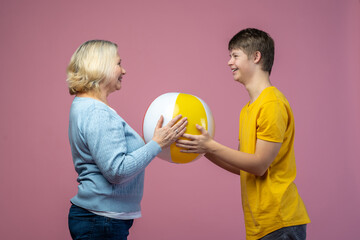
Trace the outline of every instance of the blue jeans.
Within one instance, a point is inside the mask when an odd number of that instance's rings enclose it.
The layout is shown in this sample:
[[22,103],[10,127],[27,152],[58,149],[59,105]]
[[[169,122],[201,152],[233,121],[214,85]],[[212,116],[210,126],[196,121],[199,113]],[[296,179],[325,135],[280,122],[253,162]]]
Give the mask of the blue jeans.
[[68,219],[68,224],[72,239],[97,240],[127,240],[127,236],[129,235],[129,230],[133,224],[133,220],[122,220],[109,218],[97,215],[75,205],[72,205],[69,212]]
[[306,225],[301,225],[286,227],[279,229],[259,239],[260,240],[305,240],[306,238],[306,226],[308,225],[304,224]]

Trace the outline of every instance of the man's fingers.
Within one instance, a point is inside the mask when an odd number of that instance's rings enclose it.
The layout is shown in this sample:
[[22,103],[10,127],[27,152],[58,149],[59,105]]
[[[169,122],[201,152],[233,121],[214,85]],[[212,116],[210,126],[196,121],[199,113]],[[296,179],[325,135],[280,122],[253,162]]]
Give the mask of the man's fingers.
[[197,151],[195,150],[185,149],[181,149],[180,152],[187,153],[197,153]]
[[197,124],[196,123],[196,128],[200,131],[201,131],[202,134],[206,134],[207,133],[206,129],[201,126]]
[[176,143],[181,144],[181,146],[185,147],[189,146],[193,146],[197,144],[192,141],[181,139],[180,139],[176,141],[178,142]]
[[196,138],[196,136],[191,134],[187,134],[185,133],[184,132],[183,137],[191,140],[195,140]]
[[177,147],[188,150],[196,150],[196,146],[192,146],[187,144],[182,144],[177,142],[176,145]]

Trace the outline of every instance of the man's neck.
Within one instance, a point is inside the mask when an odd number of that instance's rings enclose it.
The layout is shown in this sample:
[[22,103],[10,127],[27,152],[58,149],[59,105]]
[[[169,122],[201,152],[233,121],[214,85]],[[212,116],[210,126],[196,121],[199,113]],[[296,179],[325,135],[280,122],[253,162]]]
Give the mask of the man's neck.
[[254,75],[251,80],[246,83],[248,84],[245,84],[245,87],[248,92],[250,99],[250,103],[252,103],[258,98],[262,91],[268,87],[272,86],[270,81],[269,76],[267,72],[262,72],[258,74],[256,74]]

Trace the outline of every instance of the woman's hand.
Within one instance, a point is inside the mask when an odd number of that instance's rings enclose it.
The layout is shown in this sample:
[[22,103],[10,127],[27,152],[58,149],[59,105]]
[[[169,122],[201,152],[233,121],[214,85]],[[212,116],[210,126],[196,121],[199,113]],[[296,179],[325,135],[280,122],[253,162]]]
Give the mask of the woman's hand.
[[183,135],[186,130],[186,126],[188,122],[186,117],[181,119],[182,115],[177,115],[179,116],[174,117],[168,124],[163,127],[162,127],[164,119],[163,116],[161,116],[155,128],[154,135],[152,139],[158,143],[162,149],[167,147],[174,143],[177,139]]
[[178,139],[177,142],[176,146],[182,148],[181,152],[188,153],[198,153],[200,154],[209,152],[211,147],[210,147],[212,140],[212,139],[208,132],[201,126],[197,124],[196,127],[201,133],[201,135],[182,134],[184,135],[181,137],[184,137],[190,140]]

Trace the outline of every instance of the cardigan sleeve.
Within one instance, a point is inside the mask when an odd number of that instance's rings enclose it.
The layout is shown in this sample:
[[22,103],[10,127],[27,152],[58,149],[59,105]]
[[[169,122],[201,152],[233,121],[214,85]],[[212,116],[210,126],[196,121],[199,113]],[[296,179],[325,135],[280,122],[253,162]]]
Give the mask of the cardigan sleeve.
[[[126,141],[125,125],[126,123],[115,117],[110,112],[103,109],[94,109],[89,114],[83,129],[84,138],[95,163],[103,175],[110,183],[119,184],[127,181],[134,177],[145,169],[145,168],[151,161],[161,150],[160,146],[155,141],[151,141],[145,145],[142,141],[139,144],[139,140]],[[129,144],[133,144],[140,147],[130,153],[128,150]]]

